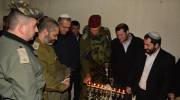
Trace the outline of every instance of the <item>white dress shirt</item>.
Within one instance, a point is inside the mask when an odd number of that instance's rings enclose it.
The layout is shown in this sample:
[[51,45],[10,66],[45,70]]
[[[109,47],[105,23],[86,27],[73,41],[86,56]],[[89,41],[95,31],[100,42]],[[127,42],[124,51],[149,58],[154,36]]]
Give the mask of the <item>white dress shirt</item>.
[[144,90],[146,90],[146,85],[149,74],[155,59],[160,50],[160,47],[156,52],[150,55],[149,54],[145,54],[147,55],[146,60],[143,71],[139,84],[139,87]]
[[125,52],[127,52],[127,49],[130,44],[132,39],[132,35],[130,33],[128,36],[128,40],[126,40],[126,41],[122,43],[124,48]]

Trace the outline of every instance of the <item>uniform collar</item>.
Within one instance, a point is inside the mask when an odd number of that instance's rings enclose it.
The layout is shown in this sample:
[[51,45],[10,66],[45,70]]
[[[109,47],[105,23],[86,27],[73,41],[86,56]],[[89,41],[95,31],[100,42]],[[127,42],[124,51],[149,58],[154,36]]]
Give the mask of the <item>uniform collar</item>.
[[49,45],[42,43],[38,37],[37,37],[34,42],[33,45],[34,49],[38,49],[40,45],[41,46],[45,48],[49,46]]
[[9,32],[5,31],[4,31],[2,35],[3,35],[8,38],[12,39],[21,43],[25,45],[31,49],[33,51],[34,51],[33,47],[30,45],[31,44],[21,38]]

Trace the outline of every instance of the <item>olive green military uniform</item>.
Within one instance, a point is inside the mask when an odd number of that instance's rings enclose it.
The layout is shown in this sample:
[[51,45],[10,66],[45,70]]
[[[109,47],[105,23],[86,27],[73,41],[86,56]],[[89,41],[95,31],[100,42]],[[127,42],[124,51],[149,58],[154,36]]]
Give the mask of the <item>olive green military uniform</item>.
[[27,16],[31,18],[38,18],[42,15],[39,10],[30,7],[30,5],[22,0],[10,0],[10,5],[9,3],[10,11],[10,12],[8,16],[10,23],[13,23],[14,21],[10,20],[15,17],[17,17],[13,20],[17,20],[16,22],[17,23],[12,25],[10,24],[9,28],[11,29],[12,33],[6,32],[2,32],[3,36],[0,39],[0,91],[0,95],[4,96],[6,99],[2,99],[4,100],[8,100],[7,98],[8,98],[12,100],[42,100],[43,98],[42,94],[43,96],[44,82],[42,72],[42,68],[31,45],[25,40],[24,39],[28,37],[30,39],[29,34],[33,34],[34,29],[31,29],[31,32],[29,33],[24,34],[20,36],[16,36],[15,34],[20,34],[19,31],[15,31],[19,24],[23,23],[21,22],[20,21],[16,19],[22,18],[17,15],[23,16],[21,15]]
[[[82,31],[84,32],[82,38],[80,42],[80,57],[82,68],[82,74],[83,80],[87,74],[90,74],[92,83],[93,82],[100,83],[107,83],[108,81],[108,79],[105,74],[106,74],[104,66],[105,63],[109,63],[110,57],[110,40],[111,42],[110,32],[108,28],[102,27],[101,27],[97,37],[92,37],[90,31],[88,27],[84,27],[86,28]],[[84,100],[86,98],[82,99]]]
[[[54,49],[50,46],[45,44],[43,44],[38,40],[40,39],[36,39],[33,45],[34,49],[37,50],[37,53],[39,60],[43,67],[43,74],[45,77],[46,84],[45,88],[44,97],[45,100],[67,100],[68,94],[67,96],[67,92],[63,92],[67,89],[65,89],[65,85],[62,83],[61,83],[65,78],[69,76],[70,72],[65,65],[60,64],[59,61],[56,56]],[[51,92],[51,90],[57,90],[57,92]]]
[[45,81],[44,83],[42,72],[42,68],[39,63],[38,60],[33,51],[33,49],[27,42],[12,34],[4,31],[3,36],[0,37],[0,49],[1,47],[0,54],[0,94],[5,97],[10,98],[14,100],[42,100],[42,94],[44,86]]

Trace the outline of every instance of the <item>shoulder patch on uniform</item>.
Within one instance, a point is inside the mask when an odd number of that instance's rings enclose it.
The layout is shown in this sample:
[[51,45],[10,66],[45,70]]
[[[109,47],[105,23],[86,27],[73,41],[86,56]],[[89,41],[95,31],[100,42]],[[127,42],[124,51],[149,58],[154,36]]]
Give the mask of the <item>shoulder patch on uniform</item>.
[[27,49],[20,47],[22,48],[18,48],[17,50],[20,60],[21,65],[22,64],[29,63],[30,62],[28,54],[26,50]]
[[38,50],[39,46],[39,43],[38,42],[34,42],[33,44],[33,48],[36,50]]

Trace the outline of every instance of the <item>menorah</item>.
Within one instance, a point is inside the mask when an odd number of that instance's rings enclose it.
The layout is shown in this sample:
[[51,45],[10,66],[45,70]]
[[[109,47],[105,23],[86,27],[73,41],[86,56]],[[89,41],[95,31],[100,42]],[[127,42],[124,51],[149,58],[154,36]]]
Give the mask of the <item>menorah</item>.
[[124,97],[126,93],[125,94],[125,90],[121,89],[123,90],[116,88],[111,88],[110,85],[105,85],[97,83],[93,83],[89,82],[85,85],[87,85],[87,90],[88,94],[87,92],[88,96],[88,100],[123,100]]

